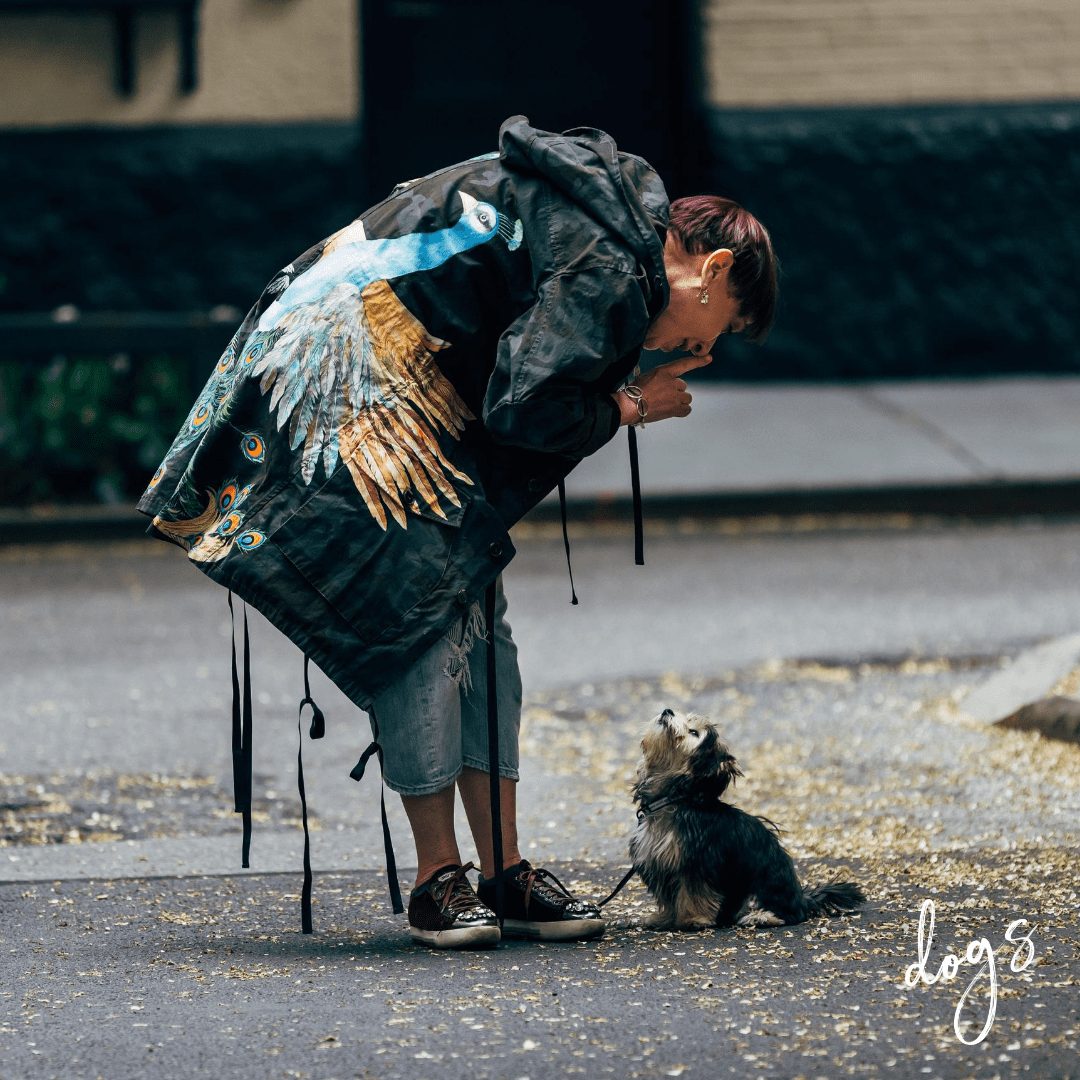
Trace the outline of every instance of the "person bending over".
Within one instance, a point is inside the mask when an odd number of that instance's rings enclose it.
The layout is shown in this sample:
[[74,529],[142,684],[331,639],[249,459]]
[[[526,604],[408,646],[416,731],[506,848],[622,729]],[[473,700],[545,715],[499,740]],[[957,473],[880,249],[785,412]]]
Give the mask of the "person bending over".
[[[503,933],[554,940],[594,937],[605,927],[599,909],[520,856],[515,806],[521,685],[500,576],[514,554],[509,528],[623,425],[687,417],[692,399],[683,375],[710,362],[713,345],[725,333],[763,340],[776,311],[777,263],[768,233],[751,214],[728,199],[702,195],[670,202],[654,169],[595,128],[550,134],[515,116],[501,126],[498,151],[399,185],[385,199],[293,261],[272,279],[229,343],[138,507],[152,518],[149,533],[182,546],[199,569],[261,611],[367,713],[383,753],[385,784],[401,795],[416,845],[417,874],[407,913],[413,939],[438,947],[494,945]],[[481,860],[478,892],[470,884],[453,828],[456,786]],[[500,761],[488,761],[486,636],[493,634]],[[502,866],[494,863],[489,794],[491,768],[497,767],[504,833]],[[638,375],[642,348],[689,354]],[[496,875],[501,875],[505,919],[501,930],[492,910]],[[495,585],[494,625],[487,626],[481,599]]]

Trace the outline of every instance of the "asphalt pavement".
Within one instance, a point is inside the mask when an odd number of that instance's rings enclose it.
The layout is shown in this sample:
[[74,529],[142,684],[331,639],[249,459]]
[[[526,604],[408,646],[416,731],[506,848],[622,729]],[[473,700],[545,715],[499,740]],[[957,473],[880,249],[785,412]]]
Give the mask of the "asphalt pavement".
[[[293,651],[257,621],[256,827],[252,871],[238,872],[237,820],[228,807],[227,631],[217,591],[161,544],[0,548],[1,666],[8,710],[0,730],[0,1079],[158,1077],[642,1077],[1066,1077],[1080,1075],[1080,885],[1080,747],[994,724],[994,689],[1010,671],[1031,671],[1032,647],[1053,638],[1031,687],[1080,696],[1080,659],[1074,652],[1080,602],[1080,527],[1066,519],[1080,484],[1080,379],[1029,379],[946,384],[700,389],[690,422],[649,427],[640,438],[646,507],[654,506],[643,568],[633,568],[621,516],[626,483],[624,437],[576,471],[569,484],[581,609],[569,609],[559,538],[541,513],[521,530],[516,591],[527,683],[521,813],[526,852],[584,893],[600,897],[620,878],[633,816],[628,795],[643,723],[662,707],[695,709],[719,718],[746,774],[735,801],[778,822],[804,879],[854,878],[871,898],[860,914],[775,930],[657,933],[641,928],[649,898],[636,882],[611,903],[609,932],[599,942],[559,946],[506,943],[494,952],[442,955],[412,947],[386,901],[373,776],[358,789],[343,777],[365,734],[321,676],[315,692],[331,718],[332,738],[305,748],[314,819],[315,935],[300,935]],[[933,514],[1034,515],[993,526],[942,524]],[[399,806],[389,805],[406,886],[411,860]],[[957,957],[954,977],[934,979],[950,952]]]
[[[1080,758],[1075,746],[971,722],[956,706],[967,690],[1000,671],[1001,657],[960,660],[769,663],[701,679],[615,680],[533,694],[526,709],[521,826],[534,854],[576,890],[599,899],[621,875],[632,814],[627,791],[643,719],[659,702],[718,715],[745,771],[736,801],[779,822],[804,880],[855,879],[871,898],[859,914],[768,931],[724,930],[677,934],[642,929],[649,898],[636,882],[611,903],[607,936],[589,944],[505,944],[492,952],[446,955],[412,946],[388,905],[376,834],[369,834],[352,868],[315,874],[315,934],[305,938],[298,929],[299,833],[277,805],[256,828],[253,873],[148,873],[109,862],[109,849],[123,847],[127,811],[170,798],[170,777],[159,774],[157,792],[116,784],[102,821],[51,806],[56,821],[78,831],[64,843],[7,847],[4,854],[96,848],[100,876],[58,862],[8,863],[0,889],[3,976],[0,1077],[408,1077],[429,1071],[448,1077],[840,1077],[1074,1076],[1080,1042],[1076,859]],[[348,865],[350,840],[327,822],[313,834],[317,866]],[[164,839],[189,822],[181,797],[175,821],[157,812],[150,827]],[[39,791],[41,818],[53,797],[74,800],[71,778]],[[200,809],[206,831],[225,793],[207,784]],[[292,873],[267,872],[286,837],[292,837]],[[961,958],[958,976],[930,984],[950,952]],[[218,818],[216,840],[237,844],[235,822]],[[574,861],[543,859],[558,850]]]

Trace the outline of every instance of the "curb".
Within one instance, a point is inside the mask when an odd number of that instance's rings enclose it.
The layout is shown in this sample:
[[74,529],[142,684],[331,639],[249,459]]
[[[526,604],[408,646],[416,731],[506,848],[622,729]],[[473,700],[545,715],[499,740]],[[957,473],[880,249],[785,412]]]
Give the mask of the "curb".
[[[1068,479],[799,489],[643,494],[645,521],[650,519],[788,517],[808,515],[903,514],[986,519],[1026,516],[1080,516],[1080,479]],[[130,507],[78,506],[29,510],[0,510],[0,545],[137,539],[145,535],[148,519]],[[568,499],[568,514],[575,523],[631,522],[634,516],[630,497],[601,493]],[[560,521],[558,500],[550,499],[538,504],[523,521],[540,524]]]
[[1054,688],[1080,666],[1080,634],[1072,634],[1044,642],[1021,653],[1006,667],[990,676],[967,694],[958,707],[967,717],[985,725],[1037,731],[1046,736],[1075,742],[1080,741],[1080,701],[1053,694]]
[[[650,518],[668,520],[684,517],[704,518],[863,514],[870,515],[905,514],[964,518],[1006,518],[1018,516],[1080,516],[1080,479],[958,483],[830,487],[752,491],[693,492],[668,495],[643,493],[643,508],[646,524]],[[630,497],[605,494],[568,501],[568,513],[577,521],[633,521],[633,509]],[[525,521],[548,522],[560,520],[558,501],[550,498],[537,506],[526,516]]]
[[78,506],[37,510],[0,510],[0,546],[17,544],[62,543],[131,539],[143,537],[150,520],[130,507]]

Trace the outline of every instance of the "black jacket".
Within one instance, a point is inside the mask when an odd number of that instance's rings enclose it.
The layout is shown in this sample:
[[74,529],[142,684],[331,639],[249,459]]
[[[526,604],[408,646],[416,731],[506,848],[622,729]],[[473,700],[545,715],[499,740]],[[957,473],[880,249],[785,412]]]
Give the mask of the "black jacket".
[[151,534],[181,544],[202,571],[259,609],[361,706],[432,644],[503,569],[515,553],[507,530],[579,462],[614,436],[619,414],[610,395],[634,368],[649,324],[668,302],[661,243],[669,206],[661,181],[644,160],[619,152],[610,137],[592,128],[552,135],[515,116],[500,129],[500,151],[398,186],[388,198],[291,264],[272,280],[229,344],[138,507],[153,518]]

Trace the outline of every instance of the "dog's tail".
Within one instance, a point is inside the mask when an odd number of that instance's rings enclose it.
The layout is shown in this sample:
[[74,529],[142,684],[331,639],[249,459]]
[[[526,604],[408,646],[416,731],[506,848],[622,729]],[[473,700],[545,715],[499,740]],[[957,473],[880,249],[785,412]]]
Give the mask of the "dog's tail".
[[866,901],[866,896],[856,883],[833,881],[815,889],[804,889],[804,896],[808,917],[819,915],[835,916],[855,909]]

